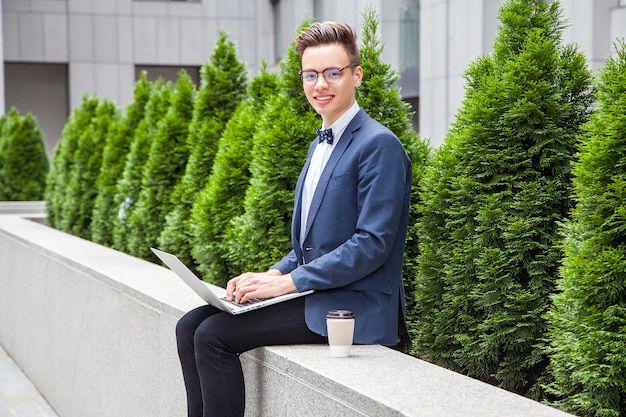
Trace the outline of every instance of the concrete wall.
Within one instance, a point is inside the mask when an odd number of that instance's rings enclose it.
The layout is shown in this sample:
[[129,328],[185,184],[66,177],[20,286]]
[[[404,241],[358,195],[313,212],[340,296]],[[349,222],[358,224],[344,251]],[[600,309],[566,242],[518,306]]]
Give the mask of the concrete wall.
[[[181,417],[186,415],[183,383],[175,348],[174,327],[183,312],[201,304],[201,300],[169,270],[47,227],[40,222],[36,222],[13,215],[0,215],[0,344],[36,386],[60,417],[118,417],[122,416]],[[351,358],[331,358],[327,346],[282,346],[256,349],[241,356],[246,379],[247,417],[317,416],[512,417],[556,417],[568,415],[538,403],[381,346],[355,346]],[[31,217],[36,205],[22,207]],[[15,205],[4,212],[18,210]]]
[[37,223],[11,216],[0,216],[2,230],[0,240],[0,343],[61,417],[140,416],[154,416],[171,417],[184,415],[184,392],[176,358],[173,329],[180,312],[193,306],[194,302],[165,269],[56,231]]

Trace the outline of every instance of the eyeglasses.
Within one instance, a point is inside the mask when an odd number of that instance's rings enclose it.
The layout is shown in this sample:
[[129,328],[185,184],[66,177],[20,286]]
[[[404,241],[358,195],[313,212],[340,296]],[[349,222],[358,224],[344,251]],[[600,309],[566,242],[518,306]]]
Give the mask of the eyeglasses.
[[315,85],[317,82],[319,74],[322,74],[327,83],[336,83],[340,80],[342,71],[348,68],[357,66],[355,62],[340,68],[327,68],[320,72],[312,70],[301,70],[297,72],[301,77],[303,83],[307,85]]

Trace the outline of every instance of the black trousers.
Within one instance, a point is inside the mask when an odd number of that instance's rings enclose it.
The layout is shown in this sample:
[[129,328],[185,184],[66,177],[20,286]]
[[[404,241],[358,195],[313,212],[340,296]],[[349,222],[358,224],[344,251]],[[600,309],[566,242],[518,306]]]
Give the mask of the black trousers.
[[304,319],[304,296],[296,299],[270,306],[245,314],[233,316],[213,307],[206,305],[187,312],[179,321],[176,328],[177,346],[187,393],[188,417],[244,416],[245,398],[244,381],[239,354],[261,346],[296,344],[326,344],[328,339],[309,330]]

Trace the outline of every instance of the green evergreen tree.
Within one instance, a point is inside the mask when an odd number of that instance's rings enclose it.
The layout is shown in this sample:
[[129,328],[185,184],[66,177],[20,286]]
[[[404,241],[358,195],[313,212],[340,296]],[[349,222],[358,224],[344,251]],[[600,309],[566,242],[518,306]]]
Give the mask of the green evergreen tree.
[[1,127],[0,154],[0,201],[24,201],[39,200],[43,199],[46,182],[46,178],[49,171],[49,163],[45,148],[42,132],[38,126],[36,119],[31,113],[21,116],[16,108],[12,108]]
[[192,253],[198,268],[204,279],[220,286],[224,286],[229,278],[239,272],[228,262],[226,249],[230,242],[224,242],[224,233],[231,219],[243,214],[243,202],[250,178],[250,162],[252,158],[252,142],[258,128],[258,120],[268,98],[275,95],[279,77],[267,72],[265,63],[263,63],[260,74],[254,78],[247,88],[248,97],[241,103],[228,123],[219,144],[211,174],[204,189],[199,194],[193,206],[190,220],[193,246]]
[[[2,165],[1,165],[4,158],[2,155],[3,149],[7,146],[3,143],[8,139],[4,136],[3,131],[3,127],[9,117],[10,112],[4,114],[0,116],[0,170],[2,170]],[[0,187],[2,187],[2,178],[0,178]],[[4,192],[0,190],[0,193]]]
[[[301,67],[301,62],[293,44],[280,64],[281,70],[281,78],[278,94],[270,99],[258,122],[259,126],[253,139],[252,159],[250,165],[251,178],[244,200],[244,213],[233,219],[226,231],[224,243],[228,252],[227,259],[237,271],[256,270],[267,268],[291,250],[290,234],[291,218],[293,207],[295,185],[301,168],[305,160],[308,147],[315,136],[315,128],[321,125],[317,115],[311,108],[304,93],[298,71]],[[301,25],[301,30],[310,25],[310,20]]]
[[91,239],[91,232],[90,228],[94,203],[96,195],[96,180],[100,171],[103,152],[111,127],[115,125],[119,116],[119,111],[115,104],[108,99],[104,99],[99,104],[89,126],[80,136],[76,150],[73,155],[74,163],[71,169],[65,197],[62,203],[60,220],[62,229],[77,236],[87,239]]
[[51,226],[67,232],[70,231],[62,229],[61,218],[62,207],[67,191],[67,186],[69,182],[69,177],[75,163],[74,154],[78,146],[79,140],[84,131],[88,129],[94,116],[99,103],[98,97],[85,95],[82,99],[81,103],[72,112],[62,131],[62,136],[55,148],[52,161],[52,168],[49,172],[46,181],[45,197],[46,201],[47,223]]
[[[0,134],[2,131],[2,127],[3,129],[4,124],[8,118],[8,114],[6,113],[0,116]],[[3,141],[4,139],[4,138],[1,134],[0,136],[0,141]]]
[[[5,155],[6,149],[8,145],[9,137],[5,135],[4,127],[10,117],[12,113],[17,112],[17,109],[12,108],[9,113],[6,113],[0,116],[0,172],[1,174],[6,163],[6,159]],[[5,197],[2,197],[6,194],[5,189],[5,181],[4,176],[0,176],[0,201],[5,201]]]
[[108,246],[113,246],[113,226],[116,220],[119,206],[114,205],[118,181],[123,173],[126,160],[135,130],[143,118],[146,104],[150,96],[151,86],[144,71],[136,83],[134,91],[134,101],[127,106],[125,117],[120,117],[111,127],[103,153],[101,169],[95,183],[97,195],[92,216],[91,229],[92,240],[97,243]]
[[202,82],[195,101],[192,121],[189,128],[188,145],[191,152],[183,177],[176,186],[172,194],[173,208],[166,217],[166,225],[160,236],[159,245],[162,249],[175,254],[188,265],[192,265],[192,235],[190,221],[192,206],[201,190],[205,187],[211,171],[220,136],[240,101],[244,98],[247,79],[245,65],[237,58],[235,44],[228,40],[227,34],[222,31],[210,61],[202,67],[201,76]]
[[550,314],[551,368],[554,380],[551,390],[558,400],[555,405],[581,416],[606,417],[626,417],[626,179],[626,46],[623,41],[616,46],[617,55],[607,60],[597,83],[597,107],[589,122],[585,125],[579,157],[573,168],[574,199],[576,203],[571,219],[564,227],[564,259],[558,284],[559,293],[553,297],[554,307]]
[[142,175],[145,164],[148,159],[152,142],[157,130],[158,124],[165,116],[170,106],[173,89],[173,84],[159,79],[152,85],[148,102],[145,107],[145,114],[134,133],[123,171],[116,186],[114,205],[117,210],[117,216],[113,224],[113,247],[121,251],[128,251],[128,237],[130,232],[128,218],[136,206],[135,202],[138,200],[141,188]]
[[137,205],[130,213],[129,222],[128,250],[134,256],[149,260],[156,260],[149,248],[158,245],[158,239],[163,227],[166,215],[173,207],[170,196],[174,188],[184,173],[190,151],[186,140],[193,111],[195,88],[190,76],[182,69],[178,75],[176,87],[172,97],[172,103],[164,119],[159,123],[150,149],[150,153],[143,170],[141,188]]
[[559,224],[567,215],[572,203],[569,193],[572,161],[581,124],[589,117],[591,101],[591,78],[583,55],[572,46],[561,46],[562,19],[559,3],[533,0],[509,0],[500,8],[499,16],[502,23],[492,55],[479,58],[466,71],[466,96],[442,147],[437,151],[424,177],[422,194],[416,304],[419,323],[416,351],[436,363],[515,392],[539,399],[542,394],[540,387],[547,363],[545,340],[547,324],[544,316],[550,305],[550,296],[554,291],[558,265],[562,255],[557,246]]
[[403,273],[406,292],[406,306],[409,317],[409,327],[412,328],[413,321],[410,317],[414,309],[414,278],[417,274],[418,236],[416,228],[418,216],[417,210],[419,199],[419,184],[429,157],[429,146],[427,141],[421,139],[410,123],[412,114],[409,104],[403,101],[398,87],[393,84],[399,79],[399,75],[389,64],[382,62],[381,57],[384,47],[381,43],[378,33],[380,18],[372,6],[367,6],[363,12],[362,44],[360,49],[361,65],[363,69],[363,77],[361,86],[357,91],[357,100],[359,104],[369,115],[394,132],[403,144],[412,162],[413,185],[411,199],[411,206],[405,253]]

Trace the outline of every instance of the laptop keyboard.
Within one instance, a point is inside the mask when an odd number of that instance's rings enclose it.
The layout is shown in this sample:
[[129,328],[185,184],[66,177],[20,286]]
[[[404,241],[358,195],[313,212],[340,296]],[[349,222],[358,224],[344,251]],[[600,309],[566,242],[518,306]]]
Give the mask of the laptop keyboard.
[[262,299],[258,298],[253,298],[249,300],[244,303],[237,303],[234,299],[230,301],[225,297],[221,297],[221,299],[233,305],[240,307],[245,307],[263,301]]

